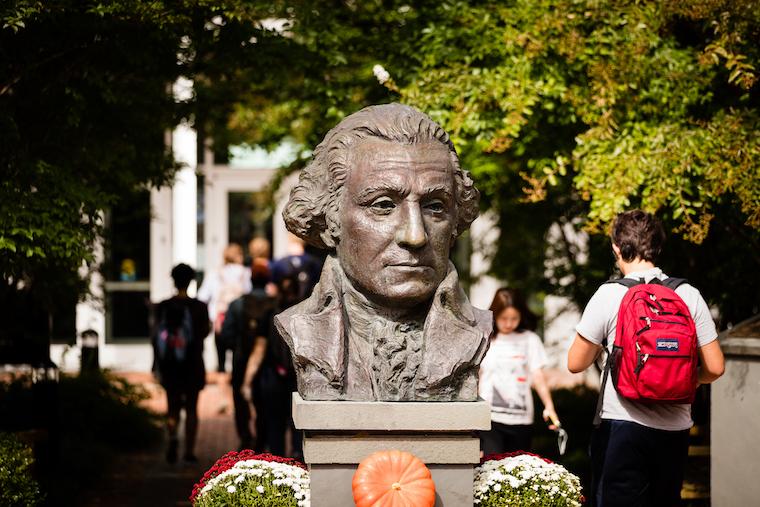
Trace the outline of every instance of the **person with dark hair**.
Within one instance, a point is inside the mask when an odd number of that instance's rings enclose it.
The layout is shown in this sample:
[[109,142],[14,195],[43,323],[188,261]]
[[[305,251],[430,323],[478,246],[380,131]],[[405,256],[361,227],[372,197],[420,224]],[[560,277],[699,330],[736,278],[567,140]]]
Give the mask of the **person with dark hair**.
[[665,238],[665,233],[660,221],[652,215],[638,209],[619,214],[613,223],[611,230],[611,237],[614,254],[621,257],[623,261],[629,263],[638,258],[654,264],[660,255]]
[[[252,262],[251,271],[251,292],[236,299],[230,304],[221,330],[220,339],[231,347],[233,352],[231,383],[232,389],[236,430],[240,439],[240,449],[253,449],[255,444],[251,427],[251,414],[250,405],[253,401],[255,406],[258,400],[251,400],[252,382],[262,363],[271,331],[271,323],[275,308],[275,300],[266,294],[266,286],[271,278],[267,260],[256,257]],[[257,420],[265,416],[257,410]],[[261,434],[257,431],[257,439],[261,439]]]
[[[696,384],[710,384],[724,373],[724,358],[717,340],[717,332],[708,307],[698,290],[682,279],[668,278],[656,264],[666,236],[657,217],[640,210],[633,210],[618,214],[611,228],[612,251],[623,277],[602,285],[590,299],[576,328],[577,333],[568,354],[568,369],[575,374],[591,367],[604,348],[607,353],[591,446],[592,478],[591,505],[608,507],[623,506],[671,506],[680,504],[680,494],[687,454],[689,429],[692,425],[690,403],[661,400],[633,399],[621,378],[650,378],[655,379],[653,386],[668,384],[685,372],[689,374],[680,389],[693,390]],[[637,360],[634,368],[625,363],[625,348],[633,336],[636,340],[634,348]],[[693,368],[668,368],[667,364],[684,364],[690,361],[696,347]],[[628,302],[639,293],[643,295],[639,302],[629,306]],[[673,312],[672,307],[684,310]]]
[[517,289],[503,288],[497,291],[489,309],[493,312],[494,326],[489,349],[481,363],[479,388],[480,396],[491,404],[492,429],[481,433],[481,445],[484,455],[530,449],[534,411],[531,385],[535,388],[544,406],[543,419],[550,422],[553,429],[559,422],[543,371],[547,358],[541,339],[534,333],[537,318],[530,310],[523,295]]
[[207,306],[202,302],[188,296],[187,288],[195,276],[195,270],[187,264],[179,264],[170,271],[177,291],[176,296],[158,303],[155,313],[153,340],[155,370],[161,384],[166,392],[168,409],[167,414],[167,427],[169,438],[169,444],[166,456],[168,462],[173,463],[177,461],[178,445],[178,424],[181,410],[185,410],[185,436],[184,461],[197,462],[194,451],[198,425],[197,406],[199,392],[205,385],[205,368],[203,360],[203,342],[210,329]]

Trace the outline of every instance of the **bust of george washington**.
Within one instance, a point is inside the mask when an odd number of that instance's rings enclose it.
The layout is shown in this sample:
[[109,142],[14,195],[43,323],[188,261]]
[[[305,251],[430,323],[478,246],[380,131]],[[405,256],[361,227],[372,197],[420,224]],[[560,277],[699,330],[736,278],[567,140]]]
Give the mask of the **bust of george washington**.
[[290,347],[297,373],[299,394],[306,400],[468,401],[477,399],[478,366],[486,351],[493,321],[489,312],[471,307],[459,283],[457,272],[448,257],[454,241],[477,217],[479,194],[467,172],[462,170],[454,147],[447,133],[426,115],[408,105],[388,104],[371,106],[350,115],[333,128],[315,150],[313,159],[301,174],[283,214],[287,228],[307,242],[330,251],[317,286],[308,299],[276,316],[275,324]]

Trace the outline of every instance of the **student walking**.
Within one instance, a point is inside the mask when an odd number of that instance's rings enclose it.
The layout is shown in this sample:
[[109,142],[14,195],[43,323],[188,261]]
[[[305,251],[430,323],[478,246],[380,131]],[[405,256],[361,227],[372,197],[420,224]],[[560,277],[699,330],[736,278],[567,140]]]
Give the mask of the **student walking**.
[[[275,299],[267,295],[265,288],[270,279],[270,274],[267,261],[261,258],[255,258],[252,263],[251,274],[252,292],[234,300],[230,305],[221,332],[221,339],[232,347],[233,353],[231,381],[233,396],[235,424],[240,441],[240,449],[253,449],[255,445],[251,428],[251,402],[256,403],[260,400],[252,400],[253,378],[260,370],[271,331],[271,326],[275,308]],[[259,419],[264,419],[268,415],[257,408],[257,428]],[[257,430],[257,441],[264,438],[261,431]]]
[[187,295],[187,288],[195,276],[195,270],[186,264],[177,264],[171,273],[177,292],[175,296],[159,303],[156,308],[155,328],[153,333],[154,361],[157,376],[166,393],[168,409],[167,418],[167,427],[169,442],[166,458],[169,463],[177,462],[178,444],[178,424],[181,410],[185,411],[185,434],[184,461],[197,462],[194,452],[195,442],[198,426],[197,404],[199,392],[205,386],[205,368],[203,360],[203,342],[209,331],[210,326],[206,304]]
[[223,374],[226,370],[226,354],[229,347],[220,337],[223,324],[228,307],[231,302],[241,296],[251,291],[250,270],[242,264],[244,259],[242,247],[235,243],[231,243],[225,247],[223,254],[223,265],[221,269],[208,273],[197,293],[198,300],[208,303],[209,317],[214,324],[215,344],[217,352],[217,372]]
[[491,404],[492,429],[481,433],[481,447],[484,455],[522,450],[530,450],[534,410],[531,386],[535,388],[544,405],[543,420],[551,422],[553,429],[559,422],[543,371],[547,361],[545,351],[540,338],[535,333],[536,317],[528,308],[524,298],[516,289],[502,288],[497,291],[490,307],[494,317],[494,327],[489,348],[480,366],[479,395]]
[[657,217],[640,210],[634,210],[617,215],[611,230],[612,249],[618,266],[624,278],[601,286],[589,301],[576,328],[577,333],[568,355],[568,367],[571,372],[580,372],[591,366],[604,348],[607,352],[596,424],[591,443],[592,477],[591,504],[600,507],[633,506],[655,506],[670,507],[678,505],[688,447],[688,430],[692,425],[690,405],[697,384],[707,384],[719,378],[724,370],[724,359],[717,340],[717,332],[706,303],[697,289],[680,279],[668,278],[656,264],[666,235]]

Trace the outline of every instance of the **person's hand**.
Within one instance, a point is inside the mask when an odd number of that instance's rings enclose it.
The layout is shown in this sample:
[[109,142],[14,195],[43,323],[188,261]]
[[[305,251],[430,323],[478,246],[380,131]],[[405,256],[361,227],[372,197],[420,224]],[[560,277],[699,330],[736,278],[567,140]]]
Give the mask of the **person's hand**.
[[243,397],[248,403],[252,403],[252,391],[251,387],[249,383],[245,383],[241,388],[241,393]]
[[544,408],[543,413],[543,418],[545,422],[550,423],[548,427],[552,430],[556,430],[560,426],[560,422],[558,417],[553,407]]

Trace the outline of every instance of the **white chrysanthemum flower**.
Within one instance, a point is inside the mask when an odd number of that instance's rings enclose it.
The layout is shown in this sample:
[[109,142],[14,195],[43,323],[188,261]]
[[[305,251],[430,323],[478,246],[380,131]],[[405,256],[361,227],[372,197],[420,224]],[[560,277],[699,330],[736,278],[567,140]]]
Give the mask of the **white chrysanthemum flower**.
[[236,487],[232,485],[228,485],[226,489],[228,493],[235,493],[236,491]]
[[377,79],[380,84],[384,84],[386,82],[390,79],[390,75],[386,69],[380,64],[373,65],[373,73]]
[[[579,479],[560,465],[548,462],[538,457],[529,455],[520,455],[497,460],[488,461],[476,469],[473,494],[475,504],[481,504],[487,499],[489,503],[519,506],[541,504],[546,501],[554,505],[565,507],[580,507],[581,489]],[[560,499],[560,503],[555,502]]]

